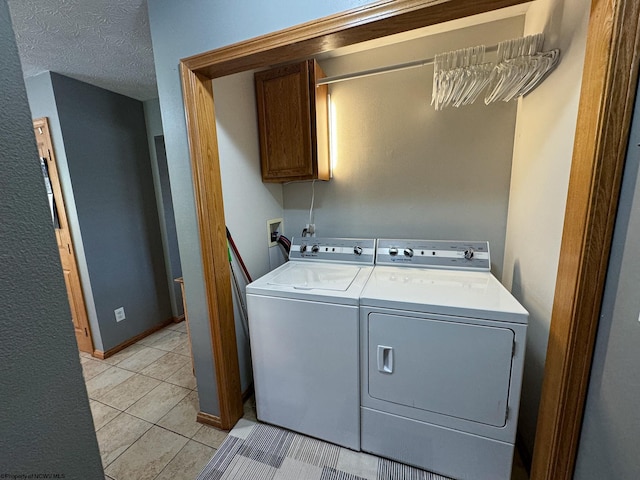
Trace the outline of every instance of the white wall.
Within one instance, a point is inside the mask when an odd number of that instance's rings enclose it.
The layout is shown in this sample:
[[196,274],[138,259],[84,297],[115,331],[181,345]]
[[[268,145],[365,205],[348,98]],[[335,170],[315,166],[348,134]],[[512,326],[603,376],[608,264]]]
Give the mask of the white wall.
[[[336,114],[337,163],[332,181],[315,183],[314,221],[318,236],[335,236],[484,240],[490,241],[494,274],[501,276],[512,156],[517,104],[500,102],[486,106],[481,98],[473,105],[436,111],[431,105],[433,65],[331,84],[331,98]],[[361,52],[319,61],[327,77],[429,58],[439,53],[482,44],[490,45],[522,35],[525,18],[521,16],[478,25]],[[299,236],[309,218],[311,183],[293,183],[284,186],[285,222],[291,235]],[[487,54],[487,61],[495,59],[495,54]]]
[[[262,183],[261,177],[254,81],[252,72],[245,72],[215,80],[213,85],[216,111],[216,120],[226,223],[245,263],[253,279],[259,278],[270,270],[266,223],[267,219],[282,218],[282,186],[278,184],[270,184]],[[249,388],[252,376],[250,361],[249,340],[241,323],[242,319],[237,298],[234,294],[234,304],[241,374],[241,384],[243,391]],[[238,263],[234,261],[233,268],[243,292],[246,282]]]
[[[215,415],[219,413],[208,316],[191,172],[181,86],[178,69],[179,59],[342,11],[368,3],[372,0],[330,0],[322,2],[302,2],[291,0],[275,0],[268,2],[249,0],[231,2],[224,0],[193,0],[189,2],[176,2],[172,0],[149,0],[148,5],[162,119],[164,129],[183,274],[185,284],[187,308],[192,331],[193,349],[201,411]],[[266,225],[256,225],[257,231],[266,229]]]
[[532,453],[542,383],[562,232],[585,49],[590,2],[578,0],[539,0],[532,4],[526,16],[525,34],[545,32],[545,49],[561,48],[562,56],[558,68],[533,92],[521,101],[518,112],[507,227],[503,282],[530,312],[519,430],[526,446]]

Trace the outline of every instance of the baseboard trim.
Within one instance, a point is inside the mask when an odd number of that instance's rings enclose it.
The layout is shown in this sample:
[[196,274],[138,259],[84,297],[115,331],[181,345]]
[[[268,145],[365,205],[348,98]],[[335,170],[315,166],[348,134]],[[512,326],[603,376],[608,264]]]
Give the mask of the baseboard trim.
[[179,323],[185,320],[185,316],[183,313],[182,315],[175,317],[173,317],[173,322],[175,323]]
[[197,422],[215,427],[223,431],[221,420],[219,416],[214,415],[203,412],[198,412],[197,417]]
[[172,317],[153,327],[137,335],[106,351],[94,350],[92,355],[97,358],[103,360],[108,358],[112,356],[120,351],[144,338],[169,325],[175,322],[173,317]]

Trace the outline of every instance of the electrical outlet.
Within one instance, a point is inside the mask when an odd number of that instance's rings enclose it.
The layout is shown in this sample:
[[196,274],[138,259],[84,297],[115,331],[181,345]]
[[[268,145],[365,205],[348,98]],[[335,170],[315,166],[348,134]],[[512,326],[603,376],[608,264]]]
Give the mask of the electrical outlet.
[[114,310],[115,318],[117,322],[119,322],[123,320],[125,320],[126,316],[125,315],[124,307],[120,307],[120,308]]
[[306,223],[305,228],[307,232],[307,235],[314,237],[315,235],[315,224],[307,224]]

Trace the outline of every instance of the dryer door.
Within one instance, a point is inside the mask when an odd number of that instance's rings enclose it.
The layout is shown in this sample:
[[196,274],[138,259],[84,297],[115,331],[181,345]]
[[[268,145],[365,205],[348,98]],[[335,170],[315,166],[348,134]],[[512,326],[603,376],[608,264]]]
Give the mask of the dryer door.
[[373,312],[368,315],[368,387],[370,396],[381,400],[493,426],[502,427],[506,422],[514,336],[514,332],[508,328],[503,328]]

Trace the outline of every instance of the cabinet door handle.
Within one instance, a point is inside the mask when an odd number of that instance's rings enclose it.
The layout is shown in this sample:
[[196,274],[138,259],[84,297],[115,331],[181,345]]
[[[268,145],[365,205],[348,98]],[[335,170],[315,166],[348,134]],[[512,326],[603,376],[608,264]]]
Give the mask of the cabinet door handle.
[[378,371],[382,373],[393,373],[393,347],[378,345],[377,350],[377,363]]

